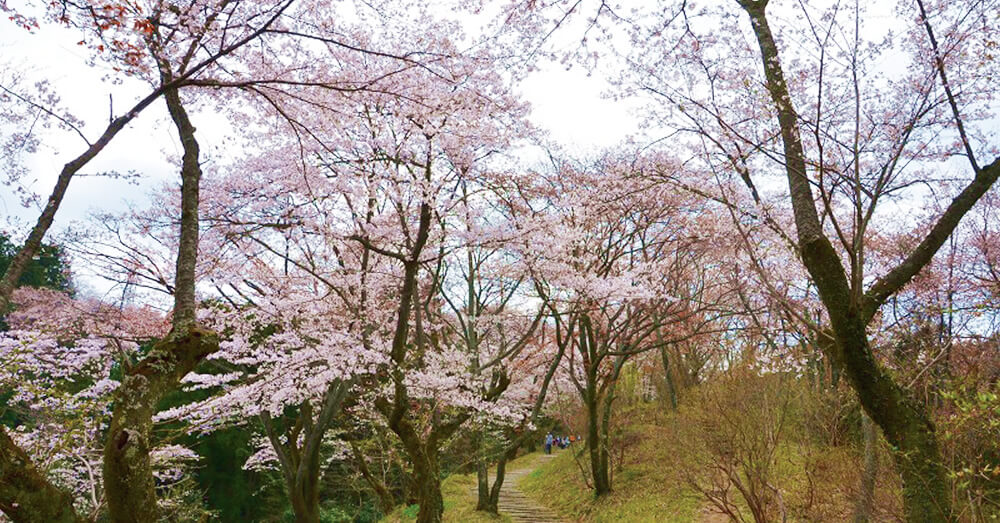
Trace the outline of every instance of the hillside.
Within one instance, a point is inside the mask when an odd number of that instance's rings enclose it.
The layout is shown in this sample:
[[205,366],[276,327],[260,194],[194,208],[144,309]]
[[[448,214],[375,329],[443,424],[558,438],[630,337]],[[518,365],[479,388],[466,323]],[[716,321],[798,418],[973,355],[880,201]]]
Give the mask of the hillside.
[[[558,451],[557,458],[540,466],[519,484],[526,493],[570,519],[584,521],[724,521],[741,518],[752,521],[752,513],[740,491],[741,485],[749,491],[765,487],[751,496],[762,500],[763,509],[778,517],[783,511],[789,521],[844,521],[852,519],[863,469],[861,442],[857,433],[844,426],[834,428],[846,432],[847,438],[832,445],[820,442],[823,414],[850,422],[850,414],[831,412],[794,386],[771,389],[789,398],[778,405],[785,413],[751,412],[768,398],[766,385],[747,383],[747,389],[758,388],[758,393],[704,388],[689,394],[676,413],[655,402],[632,405],[620,415],[629,421],[616,445],[622,461],[614,467],[612,494],[595,502],[582,472],[589,464],[584,446]],[[880,448],[878,476],[874,505],[876,521],[900,520],[899,491],[887,450]],[[729,393],[721,406],[717,401],[722,393]],[[777,425],[766,426],[769,419]]]

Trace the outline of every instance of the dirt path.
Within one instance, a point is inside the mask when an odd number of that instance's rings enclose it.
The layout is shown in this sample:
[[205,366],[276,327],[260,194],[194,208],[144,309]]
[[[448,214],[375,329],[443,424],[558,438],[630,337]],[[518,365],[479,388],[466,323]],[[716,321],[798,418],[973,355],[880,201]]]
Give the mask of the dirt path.
[[509,516],[514,523],[562,523],[566,521],[551,510],[539,504],[525,495],[517,486],[521,478],[529,474],[547,460],[555,458],[556,454],[546,455],[542,454],[537,460],[523,466],[510,469],[506,471],[504,483],[501,488],[498,504],[499,511]]

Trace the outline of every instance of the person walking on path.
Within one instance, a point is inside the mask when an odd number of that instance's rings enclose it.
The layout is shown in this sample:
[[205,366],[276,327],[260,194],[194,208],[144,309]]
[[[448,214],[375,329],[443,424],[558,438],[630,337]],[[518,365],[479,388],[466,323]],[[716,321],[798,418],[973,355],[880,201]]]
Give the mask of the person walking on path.
[[553,436],[550,431],[546,436],[544,445],[545,447],[545,453],[547,454],[551,454],[552,447],[553,441]]

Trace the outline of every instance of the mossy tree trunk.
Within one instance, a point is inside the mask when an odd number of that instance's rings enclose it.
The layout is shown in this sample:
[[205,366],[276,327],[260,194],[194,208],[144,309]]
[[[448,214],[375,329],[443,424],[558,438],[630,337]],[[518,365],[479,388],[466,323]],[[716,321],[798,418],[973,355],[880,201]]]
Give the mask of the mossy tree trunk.
[[[949,521],[952,517],[948,484],[934,427],[924,406],[912,400],[874,359],[865,328],[881,306],[926,266],[957,226],[961,219],[1000,176],[1000,160],[980,169],[970,157],[975,175],[972,181],[953,199],[922,240],[902,262],[872,284],[867,291],[863,291],[863,238],[856,238],[851,256],[850,279],[837,252],[824,232],[816,209],[796,112],[783,73],[778,48],[765,15],[767,0],[737,0],[749,17],[760,50],[767,89],[776,112],[784,151],[784,163],[800,253],[805,266],[816,286],[829,318],[835,341],[831,350],[835,366],[842,367],[864,410],[879,427],[894,450],[895,461],[902,480],[905,512],[909,521]],[[939,73],[944,81],[943,64],[938,60]],[[961,126],[961,116],[955,111],[956,123]]]
[[[154,522],[159,516],[150,456],[153,423],[152,418],[159,400],[177,388],[182,377],[192,371],[203,358],[219,348],[219,339],[215,333],[198,325],[196,319],[195,286],[199,225],[198,211],[201,170],[199,163],[200,148],[195,135],[195,130],[182,103],[177,88],[164,93],[168,111],[176,127],[183,149],[181,172],[181,221],[175,273],[173,324],[171,332],[161,341],[135,366],[127,370],[121,384],[115,393],[112,417],[105,444],[103,475],[110,519],[115,522]],[[161,60],[160,67],[162,83],[169,84],[173,78],[167,64]]]
[[14,523],[72,523],[86,521],[78,515],[73,506],[73,499],[70,494],[54,486],[33,464],[27,454],[12,441],[6,432],[0,431],[0,509]]

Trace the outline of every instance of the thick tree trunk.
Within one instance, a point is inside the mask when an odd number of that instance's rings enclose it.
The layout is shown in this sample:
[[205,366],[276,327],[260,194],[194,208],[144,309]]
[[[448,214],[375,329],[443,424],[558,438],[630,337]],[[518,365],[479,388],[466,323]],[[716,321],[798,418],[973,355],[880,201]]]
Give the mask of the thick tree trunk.
[[908,397],[903,389],[893,381],[875,361],[868,346],[864,325],[857,319],[835,328],[842,351],[846,373],[866,413],[881,428],[885,438],[894,449],[894,460],[903,484],[903,500],[908,521],[949,521],[951,517],[949,487],[933,425],[924,407]]
[[295,517],[296,523],[319,523],[320,510],[319,499],[319,456],[317,452],[315,456],[302,456],[303,462],[298,463],[292,470],[292,475],[285,474],[286,488],[289,494],[289,498]]
[[319,508],[318,489],[300,485],[301,488],[289,488],[290,500],[295,518],[296,523],[319,523]]
[[157,403],[168,393],[175,390],[181,378],[189,372],[207,355],[218,349],[219,340],[214,332],[194,326],[181,336],[173,332],[155,346],[141,362],[127,373],[115,394],[113,415],[105,446],[103,476],[111,520],[117,522],[152,522],[157,520],[158,512],[149,453],[151,449],[152,416]]
[[65,523],[86,521],[76,513],[73,504],[73,499],[70,494],[52,485],[41,471],[37,470],[25,452],[14,443],[5,431],[0,431],[0,509],[14,523]]
[[440,472],[435,448],[429,452],[421,452],[421,456],[413,457],[414,477],[416,484],[419,509],[416,523],[441,523],[444,509],[443,498],[440,486]]

